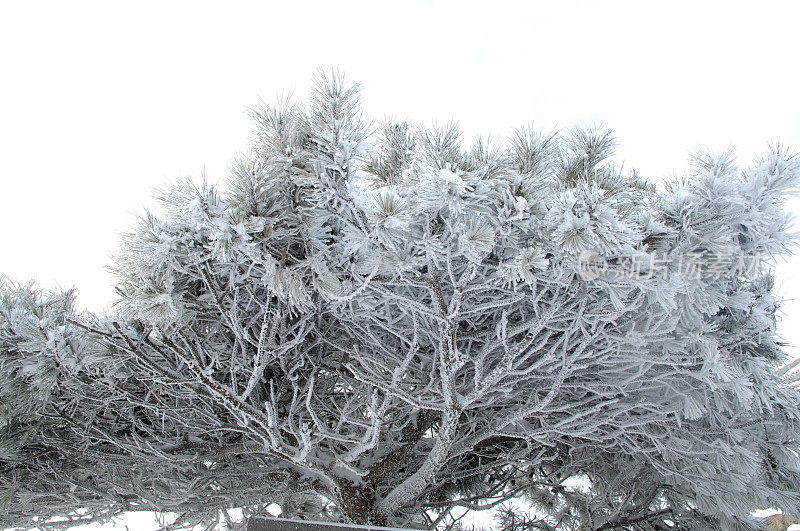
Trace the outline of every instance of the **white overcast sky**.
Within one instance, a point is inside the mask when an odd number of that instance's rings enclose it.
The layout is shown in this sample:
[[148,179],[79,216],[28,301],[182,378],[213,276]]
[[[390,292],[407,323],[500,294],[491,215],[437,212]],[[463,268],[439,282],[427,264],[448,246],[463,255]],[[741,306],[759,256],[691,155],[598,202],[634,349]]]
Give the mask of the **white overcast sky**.
[[[113,278],[104,271],[121,230],[125,230],[150,202],[151,190],[179,177],[206,174],[211,182],[223,181],[233,155],[246,148],[250,129],[244,110],[262,97],[268,102],[291,89],[301,98],[318,66],[334,66],[363,84],[366,110],[376,118],[388,115],[426,122],[458,119],[468,139],[477,134],[504,135],[515,127],[531,122],[545,128],[603,121],[615,130],[619,141],[618,159],[656,179],[685,170],[688,152],[699,147],[735,147],[744,165],[775,139],[800,149],[800,75],[798,69],[800,2],[419,2],[218,2],[6,1],[0,2],[0,272],[21,282],[34,277],[42,286],[77,286],[81,306],[100,311],[112,297]],[[798,305],[787,300],[780,329],[792,343],[800,342]],[[782,266],[779,293],[790,300],[800,286],[790,273],[800,265],[795,258]]]

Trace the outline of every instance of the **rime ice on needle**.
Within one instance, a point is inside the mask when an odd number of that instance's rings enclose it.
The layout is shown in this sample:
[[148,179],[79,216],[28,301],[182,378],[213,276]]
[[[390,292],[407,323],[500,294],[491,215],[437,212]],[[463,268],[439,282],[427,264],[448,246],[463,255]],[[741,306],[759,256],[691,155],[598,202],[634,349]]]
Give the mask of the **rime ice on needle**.
[[[563,136],[522,129],[504,149],[481,143],[465,151],[454,125],[429,130],[391,122],[374,135],[359,109],[358,88],[335,75],[322,76],[308,108],[288,103],[252,110],[257,132],[251,157],[238,163],[223,191],[184,181],[161,194],[165,217],[146,216],[124,239],[116,260],[120,294],[113,316],[76,314],[70,292],[44,299],[34,287],[4,283],[0,303],[0,524],[25,526],[42,516],[82,523],[128,510],[175,511],[186,525],[220,517],[222,507],[245,507],[247,515],[277,503],[285,516],[422,527],[446,523],[454,507],[481,508],[523,495],[539,510],[525,525],[541,529],[666,529],[747,528],[749,512],[761,505],[799,511],[797,366],[777,370],[784,357],[776,332],[769,263],[790,244],[781,198],[796,188],[800,164],[779,145],[746,170],[737,169],[730,156],[698,155],[692,173],[660,190],[633,173],[624,173],[608,161],[615,141],[607,131],[579,129]],[[590,277],[580,270],[582,252],[602,261]],[[624,269],[628,263],[659,265],[659,273]],[[737,268],[740,258],[758,259],[756,268]]]

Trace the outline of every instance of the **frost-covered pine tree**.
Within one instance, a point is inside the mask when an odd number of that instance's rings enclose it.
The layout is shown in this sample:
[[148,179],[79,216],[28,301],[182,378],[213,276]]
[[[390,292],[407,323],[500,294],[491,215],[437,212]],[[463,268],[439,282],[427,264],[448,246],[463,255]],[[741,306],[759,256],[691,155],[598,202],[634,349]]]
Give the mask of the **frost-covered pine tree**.
[[185,525],[220,518],[220,509],[243,506],[250,515],[275,502],[287,516],[425,528],[446,524],[454,508],[481,509],[521,496],[536,509],[525,520],[526,529],[744,529],[754,526],[747,517],[757,506],[800,512],[799,420],[796,366],[786,365],[776,329],[770,270],[791,241],[781,201],[798,184],[800,161],[778,146],[748,169],[737,169],[730,156],[697,156],[691,173],[660,188],[608,162],[615,140],[603,130],[579,129],[565,136],[522,129],[504,146],[479,143],[464,151],[455,127],[424,129],[397,122],[375,128],[360,112],[358,89],[336,75],[322,76],[307,108],[285,103],[252,111],[257,133],[251,154],[236,165],[224,190],[184,182],[161,193],[162,216],[147,215],[122,243],[115,263],[119,297],[112,316],[76,312],[72,292],[50,295],[5,281],[0,298],[0,525],[64,527],[133,510],[173,511]]

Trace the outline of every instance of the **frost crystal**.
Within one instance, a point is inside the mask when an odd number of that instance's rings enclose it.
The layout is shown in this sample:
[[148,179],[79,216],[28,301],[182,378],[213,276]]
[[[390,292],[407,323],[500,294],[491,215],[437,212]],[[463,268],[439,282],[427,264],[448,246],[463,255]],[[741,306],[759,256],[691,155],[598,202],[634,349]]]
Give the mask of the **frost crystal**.
[[[253,110],[257,137],[251,157],[236,164],[225,190],[185,182],[161,193],[165,217],[147,216],[123,241],[115,263],[119,296],[113,315],[77,314],[69,292],[45,297],[33,287],[3,282],[0,297],[0,525],[56,527],[104,519],[126,510],[170,511],[184,515],[178,526],[213,522],[223,508],[242,507],[251,515],[277,503],[286,516],[417,527],[446,525],[454,507],[481,508],[523,495],[538,511],[524,523],[526,529],[741,529],[754,526],[747,515],[759,506],[796,514],[800,506],[798,362],[787,364],[776,332],[770,261],[791,245],[782,198],[796,188],[800,162],[780,146],[746,170],[738,170],[729,156],[698,155],[692,173],[661,190],[607,162],[614,144],[610,132],[579,129],[565,136],[521,130],[504,149],[484,143],[463,151],[455,126],[430,130],[390,122],[374,140],[359,107],[358,88],[335,76],[322,76],[307,110],[289,103]],[[510,509],[500,512],[503,522],[517,518]]]

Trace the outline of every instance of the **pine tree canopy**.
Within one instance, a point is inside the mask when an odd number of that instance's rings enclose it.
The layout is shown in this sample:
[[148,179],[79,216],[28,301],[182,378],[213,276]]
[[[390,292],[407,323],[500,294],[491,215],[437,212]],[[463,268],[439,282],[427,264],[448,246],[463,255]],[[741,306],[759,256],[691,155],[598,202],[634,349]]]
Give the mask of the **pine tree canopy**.
[[216,522],[228,507],[256,515],[274,502],[287,517],[420,528],[446,526],[461,509],[495,508],[516,497],[532,505],[523,529],[562,530],[752,529],[757,525],[748,515],[762,506],[800,513],[800,397],[796,365],[788,362],[777,333],[771,271],[793,242],[783,201],[798,185],[800,162],[786,147],[774,146],[750,167],[738,168],[731,155],[698,154],[688,175],[657,185],[610,162],[615,138],[601,127],[549,134],[523,128],[505,143],[478,142],[466,150],[454,125],[426,128],[403,122],[373,123],[360,110],[359,88],[337,74],[321,74],[307,105],[285,102],[253,109],[254,142],[219,189],[187,180],[158,193],[159,209],[123,237],[112,267],[119,281],[113,312],[102,316],[76,310],[73,292],[45,293],[33,286],[0,281],[0,526],[57,528],[109,518],[124,511],[174,512],[180,516],[174,527]]

